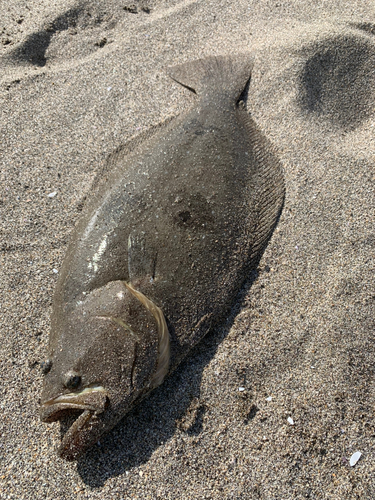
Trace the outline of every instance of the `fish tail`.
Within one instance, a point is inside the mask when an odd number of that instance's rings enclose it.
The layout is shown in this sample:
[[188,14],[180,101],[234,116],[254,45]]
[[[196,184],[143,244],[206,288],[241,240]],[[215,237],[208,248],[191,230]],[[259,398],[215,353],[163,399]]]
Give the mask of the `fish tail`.
[[195,93],[203,97],[220,94],[221,95],[225,94],[231,101],[237,102],[250,78],[253,65],[253,58],[250,53],[241,53],[227,56],[212,56],[175,66],[168,69],[169,76],[174,80]]

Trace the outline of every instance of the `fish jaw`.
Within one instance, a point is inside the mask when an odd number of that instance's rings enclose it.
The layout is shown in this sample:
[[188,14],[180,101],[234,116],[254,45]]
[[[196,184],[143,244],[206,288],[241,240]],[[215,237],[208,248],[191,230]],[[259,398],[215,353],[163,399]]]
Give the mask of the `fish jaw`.
[[64,436],[57,451],[59,456],[65,460],[72,461],[79,457],[88,447],[85,438],[88,430],[92,428],[92,421],[95,413],[87,409],[77,418]]
[[80,411],[80,413],[68,430],[64,436],[58,449],[58,453],[60,457],[70,461],[76,459],[95,443],[104,431],[103,420],[101,417],[109,405],[109,398],[106,390],[100,386],[94,386],[83,390],[77,393],[73,393],[63,394],[47,401],[43,402],[41,406],[41,420],[47,423],[62,419],[65,417]]

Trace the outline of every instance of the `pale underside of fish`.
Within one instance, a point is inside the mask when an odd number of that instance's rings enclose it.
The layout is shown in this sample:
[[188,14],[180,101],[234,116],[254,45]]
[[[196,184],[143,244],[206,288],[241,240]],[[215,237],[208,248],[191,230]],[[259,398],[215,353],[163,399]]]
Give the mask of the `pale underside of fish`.
[[169,72],[172,78],[197,94],[195,106],[184,115],[173,120],[154,134],[129,146],[110,160],[111,175],[100,183],[89,201],[72,237],[61,271],[54,297],[48,359],[44,365],[45,375],[41,406],[41,419],[51,423],[74,413],[78,416],[62,439],[58,454],[67,459],[75,459],[93,445],[151,390],[159,385],[209,330],[220,321],[233,303],[244,281],[256,266],[280,214],[284,196],[284,184],[281,166],[271,147],[239,100],[250,79],[253,64],[250,53],[228,56],[210,57],[171,68]]

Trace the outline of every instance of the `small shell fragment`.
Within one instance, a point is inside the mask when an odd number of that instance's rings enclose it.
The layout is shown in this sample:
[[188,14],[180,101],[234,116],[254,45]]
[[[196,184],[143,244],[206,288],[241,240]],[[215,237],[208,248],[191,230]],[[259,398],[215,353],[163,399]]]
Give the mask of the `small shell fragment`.
[[294,420],[290,417],[289,416],[287,420],[290,425],[294,425]]
[[351,467],[355,466],[358,461],[360,458],[362,454],[361,452],[355,452],[350,458],[350,462],[349,462]]

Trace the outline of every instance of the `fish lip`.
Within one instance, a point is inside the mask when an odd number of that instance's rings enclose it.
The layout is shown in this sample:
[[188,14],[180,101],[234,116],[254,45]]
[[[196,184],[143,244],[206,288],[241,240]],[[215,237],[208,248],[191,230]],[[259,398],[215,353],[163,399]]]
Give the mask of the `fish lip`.
[[83,411],[83,412],[88,411],[97,414],[102,413],[106,408],[108,401],[108,395],[106,390],[101,386],[94,386],[75,393],[61,394],[51,399],[49,399],[41,403],[40,416],[42,421],[48,423],[60,420],[62,416],[72,412]]

